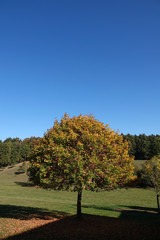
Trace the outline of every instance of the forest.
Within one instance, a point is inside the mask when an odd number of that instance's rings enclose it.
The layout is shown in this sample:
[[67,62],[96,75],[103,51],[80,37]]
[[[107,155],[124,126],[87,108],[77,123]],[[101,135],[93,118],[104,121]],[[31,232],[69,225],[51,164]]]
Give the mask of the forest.
[[134,156],[135,158],[135,160],[148,160],[157,155],[160,154],[160,135],[148,135],[148,136],[144,134],[136,135],[129,135],[131,134],[124,135],[122,134],[125,140],[126,139],[129,143],[130,149],[129,154]]
[[9,165],[13,165],[17,163],[23,162],[29,160],[29,156],[33,145],[36,144],[36,140],[39,138],[33,137],[29,138],[27,138],[22,141],[21,139],[17,138],[7,138],[6,140],[2,141],[0,139],[0,167],[4,167]]
[[[18,138],[8,138],[3,141],[0,140],[0,167],[4,167],[9,165],[13,165],[17,163],[22,162],[29,160],[30,153],[32,148],[36,143],[39,138],[35,137],[30,137],[32,138],[26,138],[22,140]],[[160,154],[160,135],[150,135],[148,136],[144,134],[136,135],[127,134],[127,135],[122,134],[125,141],[126,139],[129,143],[130,149],[129,153],[130,155],[135,157],[135,160],[148,160],[152,158],[154,156]]]

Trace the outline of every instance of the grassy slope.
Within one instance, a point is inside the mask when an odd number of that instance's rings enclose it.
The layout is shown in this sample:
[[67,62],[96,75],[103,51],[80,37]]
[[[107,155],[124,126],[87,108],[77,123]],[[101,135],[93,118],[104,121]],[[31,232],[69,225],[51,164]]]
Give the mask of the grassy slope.
[[133,164],[136,168],[137,167],[141,168],[142,166],[147,160],[135,160]]
[[[15,171],[17,170],[17,166],[6,171],[0,172],[0,205],[12,205],[29,207],[46,209],[49,211],[58,211],[67,213],[72,214],[76,213],[76,207],[77,193],[60,191],[60,192],[45,190],[33,187],[27,185],[27,178],[26,174],[15,175]],[[146,189],[123,189],[114,191],[106,192],[90,192],[84,191],[82,199],[82,212],[92,214],[107,216],[119,217],[121,213],[117,211],[114,211],[114,209],[121,208],[131,208],[135,207],[152,208],[156,208],[155,194],[154,191]]]

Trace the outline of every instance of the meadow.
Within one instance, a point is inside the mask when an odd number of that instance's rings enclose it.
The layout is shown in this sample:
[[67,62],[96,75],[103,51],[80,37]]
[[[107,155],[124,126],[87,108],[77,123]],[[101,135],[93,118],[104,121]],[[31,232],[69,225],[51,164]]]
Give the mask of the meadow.
[[82,220],[78,221],[75,216],[76,210],[77,193],[73,192],[46,190],[38,188],[30,183],[29,184],[27,175],[21,169],[22,163],[13,167],[9,167],[0,171],[0,239],[75,239],[104,239],[108,236],[109,239],[159,239],[158,228],[160,221],[160,217],[157,211],[155,191],[152,189],[132,188],[122,189],[106,192],[92,192],[84,191],[82,198],[82,210],[83,216]]

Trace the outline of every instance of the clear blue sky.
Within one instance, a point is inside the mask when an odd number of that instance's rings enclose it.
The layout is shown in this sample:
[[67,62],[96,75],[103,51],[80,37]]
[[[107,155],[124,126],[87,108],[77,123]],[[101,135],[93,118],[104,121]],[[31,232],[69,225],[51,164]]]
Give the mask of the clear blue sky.
[[48,128],[52,127],[55,119],[60,119],[66,111],[70,116],[93,113],[98,120],[107,124],[114,130],[118,130],[122,133],[138,134],[142,133],[149,134],[160,134],[160,0],[154,0],[84,0],[6,0],[0,0],[0,140],[9,137],[18,137],[22,139],[33,136],[41,137]]

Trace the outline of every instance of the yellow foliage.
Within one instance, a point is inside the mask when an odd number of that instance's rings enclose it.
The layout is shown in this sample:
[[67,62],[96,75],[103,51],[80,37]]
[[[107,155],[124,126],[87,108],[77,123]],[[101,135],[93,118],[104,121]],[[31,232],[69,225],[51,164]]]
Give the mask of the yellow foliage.
[[35,147],[34,147],[32,155],[32,165],[30,168],[30,173],[32,179],[34,180],[34,175],[36,171],[36,181],[39,180],[42,185],[46,185],[55,189],[70,189],[75,191],[78,189],[82,189],[95,190],[99,188],[108,190],[125,185],[128,180],[132,177],[133,171],[133,157],[130,157],[128,153],[129,149],[128,142],[123,140],[123,137],[109,128],[109,126],[97,121],[93,116],[87,115],[70,118],[69,115],[65,114],[60,123],[56,120],[53,127],[48,130],[42,139],[41,138]]
[[136,187],[138,185],[139,181],[138,177],[135,175],[131,176],[131,177],[128,183],[127,184],[128,187]]

